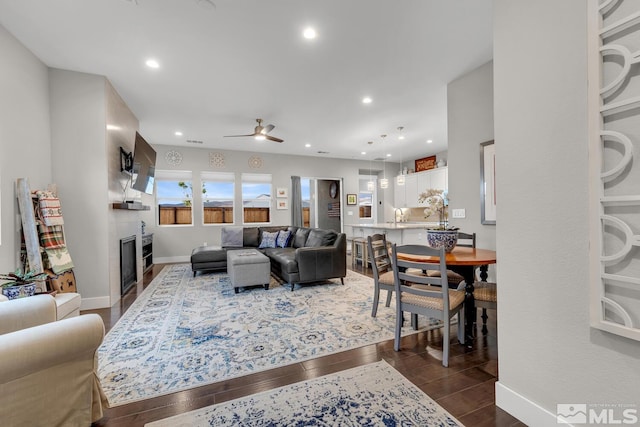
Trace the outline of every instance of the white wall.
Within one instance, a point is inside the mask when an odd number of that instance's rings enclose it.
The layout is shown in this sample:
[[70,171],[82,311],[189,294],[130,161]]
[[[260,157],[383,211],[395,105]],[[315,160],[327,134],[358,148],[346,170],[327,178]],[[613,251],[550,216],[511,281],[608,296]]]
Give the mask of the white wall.
[[[494,132],[493,117],[493,62],[491,61],[449,83],[447,89],[448,131],[448,175],[450,207],[450,224],[468,233],[472,232],[476,233],[478,247],[495,249],[495,241],[496,225],[481,225],[480,192],[480,144],[493,139]],[[451,217],[451,209],[465,209],[465,219],[455,219]]]
[[53,177],[57,185],[65,222],[65,235],[67,247],[74,263],[74,270],[78,289],[83,298],[83,310],[88,300],[108,296],[107,241],[107,183],[105,149],[105,110],[104,77],[56,69],[50,69],[50,82],[51,128]]
[[533,1],[495,0],[494,5],[494,69],[495,131],[499,209],[496,241],[498,256],[498,293],[499,382],[496,389],[496,403],[528,425],[555,425],[556,405],[562,403],[640,403],[640,343],[589,328],[588,188],[587,57],[587,0],[543,0]]
[[0,71],[0,198],[1,219],[0,272],[7,272],[15,270],[19,263],[20,233],[17,226],[21,222],[15,218],[19,215],[15,190],[16,178],[27,177],[31,188],[44,188],[52,182],[49,116],[48,68],[0,25],[0,51],[2,55],[2,65]]
[[109,82],[105,78],[106,114],[106,125],[111,126],[106,132],[106,144],[102,148],[106,154],[106,163],[102,165],[107,169],[106,176],[108,188],[107,208],[108,228],[108,250],[109,260],[108,267],[110,306],[120,299],[121,290],[120,263],[120,239],[136,235],[137,270],[137,280],[140,285],[143,280],[142,248],[140,211],[111,210],[109,204],[115,202],[122,202],[123,198],[122,187],[127,188],[121,172],[120,147],[129,152],[133,152],[134,148],[135,134],[139,126],[139,121]]
[[[67,245],[75,266],[74,271],[78,288],[82,296],[82,309],[101,308],[113,305],[120,299],[119,239],[133,235],[137,235],[138,281],[142,279],[140,223],[138,212],[111,210],[110,202],[122,200],[118,190],[120,183],[120,164],[119,149],[121,145],[131,151],[138,122],[135,117],[103,76],[56,69],[50,69],[51,128],[53,176],[57,184],[65,218],[65,230]],[[106,131],[107,123],[119,127],[119,131]]]

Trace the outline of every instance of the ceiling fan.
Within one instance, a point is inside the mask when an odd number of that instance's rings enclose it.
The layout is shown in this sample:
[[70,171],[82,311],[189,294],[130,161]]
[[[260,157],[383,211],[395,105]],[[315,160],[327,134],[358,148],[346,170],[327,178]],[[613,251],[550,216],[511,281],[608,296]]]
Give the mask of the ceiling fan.
[[241,135],[229,135],[224,137],[248,137],[253,136],[258,140],[262,140],[266,139],[272,141],[281,143],[283,140],[279,138],[267,134],[272,130],[273,130],[275,126],[271,124],[264,126],[262,126],[263,119],[258,118],[256,120],[258,124],[255,128],[253,134]]

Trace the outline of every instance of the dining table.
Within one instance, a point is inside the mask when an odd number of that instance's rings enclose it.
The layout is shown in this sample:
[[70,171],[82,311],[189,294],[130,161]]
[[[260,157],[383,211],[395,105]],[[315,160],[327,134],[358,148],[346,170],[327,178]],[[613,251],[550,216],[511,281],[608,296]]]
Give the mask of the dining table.
[[[445,257],[447,268],[458,273],[464,277],[465,285],[465,301],[464,305],[465,323],[465,341],[463,344],[468,348],[472,348],[474,336],[473,332],[476,315],[474,293],[475,271],[478,267],[480,271],[480,279],[485,282],[488,276],[487,271],[489,264],[495,264],[497,261],[495,251],[487,249],[475,248],[457,246],[450,252],[446,253]],[[397,256],[399,259],[418,262],[435,263],[439,263],[439,256],[434,256],[410,254],[405,254],[398,252]]]

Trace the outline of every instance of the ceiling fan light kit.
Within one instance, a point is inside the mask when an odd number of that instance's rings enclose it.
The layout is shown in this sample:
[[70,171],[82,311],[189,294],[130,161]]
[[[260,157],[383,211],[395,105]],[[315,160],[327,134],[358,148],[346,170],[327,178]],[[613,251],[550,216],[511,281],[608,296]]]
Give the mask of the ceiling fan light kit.
[[279,138],[267,134],[276,127],[271,124],[264,126],[262,126],[263,119],[258,118],[256,121],[258,124],[254,129],[254,133],[250,134],[242,135],[227,135],[224,137],[249,137],[253,136],[257,140],[268,140],[281,143],[284,141]]

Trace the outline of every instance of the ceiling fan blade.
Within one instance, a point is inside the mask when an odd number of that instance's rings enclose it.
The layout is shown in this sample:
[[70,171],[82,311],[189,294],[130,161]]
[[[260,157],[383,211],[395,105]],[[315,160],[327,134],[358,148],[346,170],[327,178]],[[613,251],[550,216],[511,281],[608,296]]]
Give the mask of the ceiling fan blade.
[[275,126],[271,124],[268,125],[263,128],[263,129],[262,133],[264,134],[268,133],[272,130],[273,130]]
[[248,134],[246,135],[233,135],[223,136],[226,137],[248,137],[255,136],[255,134]]
[[265,138],[271,141],[282,143],[283,141],[282,139],[268,135],[265,135]]

